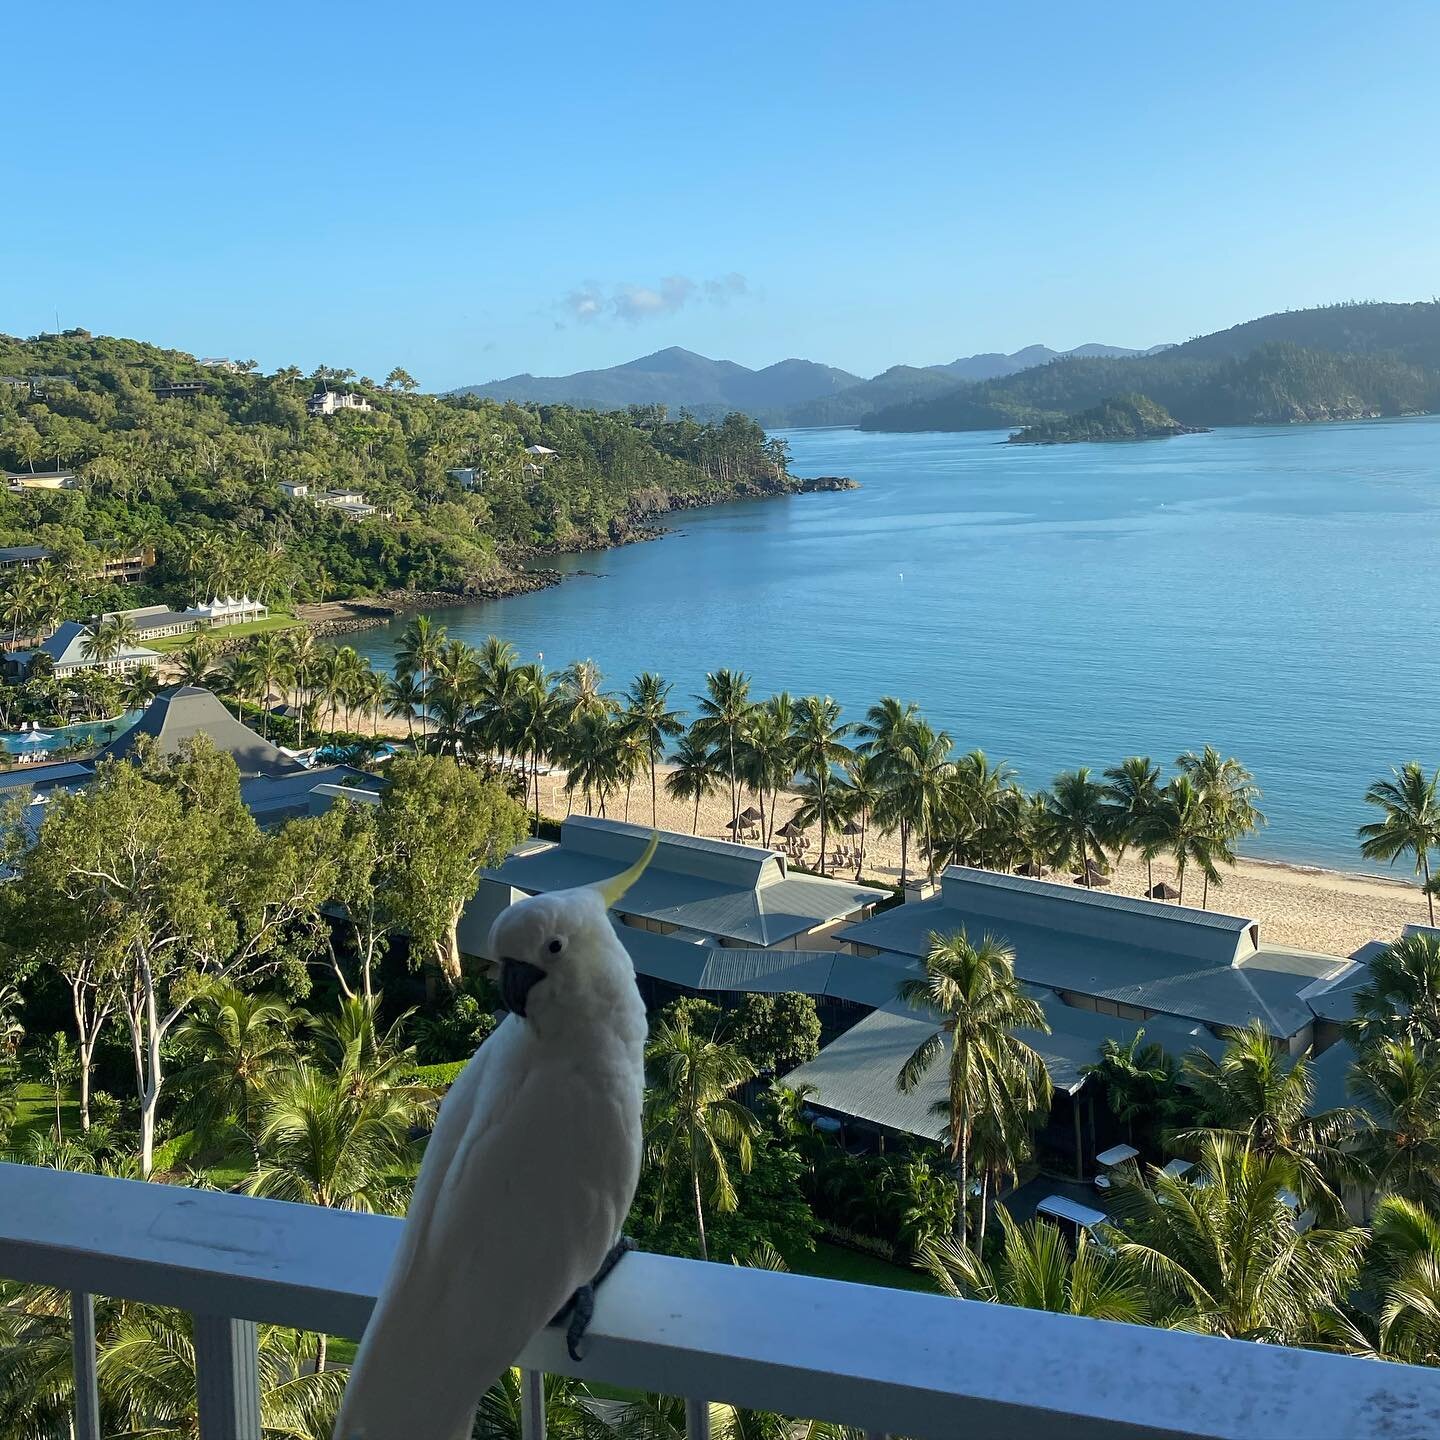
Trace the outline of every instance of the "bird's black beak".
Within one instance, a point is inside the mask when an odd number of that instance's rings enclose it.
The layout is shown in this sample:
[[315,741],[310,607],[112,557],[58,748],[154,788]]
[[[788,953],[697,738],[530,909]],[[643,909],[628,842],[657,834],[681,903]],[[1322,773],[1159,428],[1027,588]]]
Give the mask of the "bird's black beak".
[[510,1012],[524,1018],[529,994],[536,984],[546,978],[546,971],[528,962],[506,958],[501,960],[500,986],[503,1003]]

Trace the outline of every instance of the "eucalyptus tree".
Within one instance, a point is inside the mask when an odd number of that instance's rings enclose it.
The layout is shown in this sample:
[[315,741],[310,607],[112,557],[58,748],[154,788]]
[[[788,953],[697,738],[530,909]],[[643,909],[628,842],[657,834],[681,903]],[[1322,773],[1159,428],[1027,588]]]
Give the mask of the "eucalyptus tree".
[[693,727],[700,739],[725,756],[732,803],[731,822],[736,823],[740,812],[739,799],[737,753],[742,733],[752,706],[749,696],[749,678],[743,672],[721,669],[707,675],[706,692],[695,697],[700,715]]
[[692,727],[681,738],[676,748],[671,768],[664,781],[667,795],[672,799],[693,802],[692,834],[698,834],[699,809],[702,801],[719,791],[724,774],[713,751]]
[[1013,950],[1001,940],[987,935],[976,945],[963,930],[950,936],[932,935],[922,977],[901,981],[898,998],[934,1016],[936,1027],[907,1058],[896,1079],[901,1092],[911,1092],[923,1082],[932,1065],[945,1061],[947,1096],[939,1107],[948,1118],[951,1156],[957,1167],[960,1200],[959,1233],[963,1242],[968,1230],[969,1165],[971,1141],[976,1125],[987,1116],[1007,1124],[1046,1112],[1052,1088],[1042,1057],[1013,1033],[1021,1027],[1048,1034],[1049,1028],[1042,1006],[1025,992],[1015,977]]
[[829,696],[806,696],[797,701],[795,707],[795,725],[792,737],[792,753],[796,770],[810,780],[814,802],[806,810],[812,809],[820,830],[819,868],[822,875],[826,873],[827,841],[832,819],[832,799],[836,767],[849,758],[851,752],[843,742],[851,727],[841,721],[841,706]]
[[1046,797],[1052,852],[1058,864],[1078,864],[1083,883],[1088,887],[1092,884],[1092,863],[1098,865],[1104,861],[1109,840],[1109,821],[1103,787],[1092,779],[1088,766],[1057,775]]
[[1383,819],[1362,825],[1358,831],[1364,858],[1391,862],[1407,854],[1414,857],[1415,873],[1421,877],[1426,896],[1429,924],[1435,926],[1434,898],[1431,886],[1430,853],[1440,845],[1440,801],[1437,797],[1440,771],[1427,776],[1419,764],[1413,761],[1392,770],[1393,779],[1375,781],[1365,793],[1365,802],[1383,811]]
[[657,766],[667,741],[683,734],[684,726],[681,715],[670,703],[671,684],[656,673],[645,670],[632,681],[625,698],[625,725],[641,737],[648,765],[652,804],[652,826],[658,826]]

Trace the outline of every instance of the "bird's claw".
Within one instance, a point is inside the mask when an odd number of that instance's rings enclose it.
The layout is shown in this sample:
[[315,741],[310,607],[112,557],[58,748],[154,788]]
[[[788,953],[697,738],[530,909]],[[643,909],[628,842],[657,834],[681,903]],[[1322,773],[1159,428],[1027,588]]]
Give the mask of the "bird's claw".
[[610,1274],[626,1253],[637,1248],[635,1242],[628,1237],[622,1236],[605,1258],[592,1281],[580,1287],[565,1305],[552,1323],[557,1324],[569,1318],[566,1336],[567,1351],[572,1362],[580,1363],[583,1358],[579,1347],[593,1318],[596,1290]]

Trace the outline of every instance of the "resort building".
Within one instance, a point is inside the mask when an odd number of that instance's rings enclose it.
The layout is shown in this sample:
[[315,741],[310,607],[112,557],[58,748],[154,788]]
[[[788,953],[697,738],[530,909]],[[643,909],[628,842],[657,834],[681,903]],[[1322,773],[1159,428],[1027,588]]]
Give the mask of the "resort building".
[[335,490],[324,492],[314,497],[314,504],[337,510],[353,519],[369,518],[377,513],[377,507],[368,503],[363,494],[353,490]]
[[89,653],[95,634],[93,627],[77,622],[68,621],[61,624],[49,638],[33,648],[8,652],[4,658],[5,674],[12,679],[24,678],[38,656],[49,657],[51,673],[58,677],[91,670],[109,674],[125,674],[142,669],[152,669],[161,663],[161,655],[140,645],[124,645],[113,655],[101,658]]
[[839,939],[857,954],[920,958],[928,952],[930,934],[994,935],[1014,948],[1017,977],[1049,991],[1066,1006],[1138,1022],[1161,1016],[1202,1023],[1217,1034],[1260,1020],[1276,1044],[1295,1054],[1314,1043],[1314,1013],[1306,1001],[1356,968],[1352,959],[1262,944],[1259,924],[1253,920],[1159,901],[1112,895],[1097,889],[961,867],[948,868],[933,899],[907,903],[845,930]]
[[338,411],[349,411],[364,412],[374,409],[363,396],[350,392],[331,391],[327,389],[316,392],[307,400],[307,411],[311,417],[321,417],[333,415]]
[[306,766],[235,719],[212,692],[199,687],[177,687],[156,697],[136,724],[100,751],[93,761],[42,763],[0,773],[0,804],[17,796],[28,805],[36,830],[49,795],[56,790],[77,790],[89,784],[100,761],[133,758],[144,740],[163,758],[175,754],[184,742],[202,734],[218,750],[232,756],[241,776],[241,798],[262,827],[275,827],[289,820],[322,813],[341,799],[374,804],[380,787],[374,777],[343,764]]
[[35,545],[24,546],[0,547],[0,572],[31,569],[41,561],[50,557],[52,553],[47,547]]
[[156,557],[153,548],[143,547],[133,552],[102,560],[100,568],[100,577],[104,579],[124,582],[143,578],[154,566]]
[[78,487],[79,481],[75,472],[68,470],[56,470],[37,472],[4,472],[4,479],[11,490],[17,492],[30,490],[39,491],[71,490]]
[[447,470],[447,475],[458,482],[464,489],[474,489],[483,488],[485,476],[483,470],[477,467],[459,467]]
[[525,453],[533,457],[542,464],[556,456],[557,452],[551,448],[538,444],[533,444],[525,447]]
[[307,482],[299,481],[280,481],[279,488],[283,494],[292,499],[305,498],[309,493],[309,486]]
[[157,639],[187,634],[200,629],[222,628],[262,620],[269,615],[268,606],[245,597],[216,597],[198,606],[179,612],[162,605],[106,613],[101,619],[123,618],[129,621],[142,639]]
[[207,381],[184,381],[163,384],[152,388],[152,392],[156,398],[160,400],[194,398],[206,393],[210,387]]
[[[662,831],[656,853],[614,917],[628,946],[634,931],[647,954],[672,954],[679,960],[700,959],[697,946],[710,950],[713,957],[739,960],[748,952],[835,952],[835,931],[869,914],[889,892],[841,880],[791,874],[785,856],[753,846]],[[461,919],[461,950],[488,960],[484,943],[493,917],[515,898],[588,884],[619,872],[639,857],[651,835],[650,828],[612,820],[573,815],[564,821],[559,842],[532,841],[517,848],[500,867],[485,872],[479,891]],[[669,948],[653,942],[668,938]]]

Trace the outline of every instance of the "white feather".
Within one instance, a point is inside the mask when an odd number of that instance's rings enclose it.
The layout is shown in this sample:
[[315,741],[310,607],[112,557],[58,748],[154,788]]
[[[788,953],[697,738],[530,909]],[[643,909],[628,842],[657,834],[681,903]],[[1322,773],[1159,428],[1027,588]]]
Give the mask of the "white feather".
[[[492,953],[544,965],[548,975],[532,990],[525,1019],[510,1015],[480,1047],[442,1104],[415,1189],[404,1233],[352,1368],[335,1432],[336,1440],[459,1440],[469,1436],[477,1400],[578,1288],[591,1280],[620,1233],[639,1176],[645,1020],[630,961],[610,926],[602,897],[589,889],[533,898],[503,912],[492,935]],[[562,936],[565,953],[550,957],[547,936]]]

